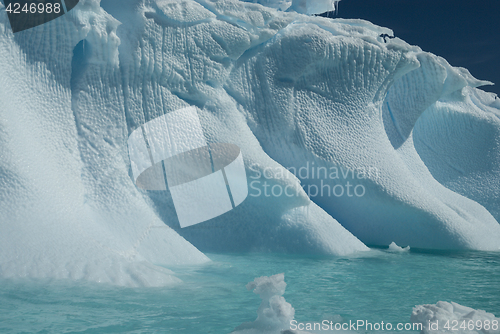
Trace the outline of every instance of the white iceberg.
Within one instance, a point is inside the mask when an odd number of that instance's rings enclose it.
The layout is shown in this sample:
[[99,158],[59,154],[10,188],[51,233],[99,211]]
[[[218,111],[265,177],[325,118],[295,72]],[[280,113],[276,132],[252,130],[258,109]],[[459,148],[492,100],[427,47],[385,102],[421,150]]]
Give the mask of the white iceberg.
[[[479,164],[471,165],[464,178],[444,179],[436,153],[447,148],[461,164],[479,141],[458,152],[454,142],[428,141],[429,151],[423,151],[419,143],[464,122],[477,121],[473,131],[487,130],[488,138],[498,138],[499,100],[474,88],[482,83],[462,69],[453,68],[444,60],[394,38],[387,42],[379,35],[393,32],[361,20],[330,20],[234,0],[123,0],[82,0],[71,12],[46,24],[13,35],[4,10],[0,15],[0,277],[46,277],[84,279],[127,285],[160,285],[179,281],[165,267],[178,264],[198,264],[209,260],[201,251],[240,251],[259,250],[344,255],[369,249],[362,243],[386,245],[393,241],[411,247],[498,250],[500,246],[500,225],[487,210],[498,213],[498,203],[484,192],[468,192],[488,182],[496,195],[497,166],[485,171],[487,179],[473,178]],[[147,192],[135,187],[126,140],[140,126],[167,113],[189,106],[196,106],[207,143],[232,143],[241,148],[249,183],[256,181],[246,200],[233,210],[206,223],[180,230],[170,192]],[[311,196],[306,187],[336,186],[339,180],[297,179],[288,169],[313,164],[317,167],[354,169],[371,166],[377,174],[345,180],[365,189],[363,196]],[[484,148],[492,154],[479,157],[485,167],[498,163],[497,147]],[[252,196],[252,191],[268,189],[289,190],[292,195]],[[458,126],[453,138],[472,135],[470,127]],[[432,120],[451,108],[455,111],[436,124]]]

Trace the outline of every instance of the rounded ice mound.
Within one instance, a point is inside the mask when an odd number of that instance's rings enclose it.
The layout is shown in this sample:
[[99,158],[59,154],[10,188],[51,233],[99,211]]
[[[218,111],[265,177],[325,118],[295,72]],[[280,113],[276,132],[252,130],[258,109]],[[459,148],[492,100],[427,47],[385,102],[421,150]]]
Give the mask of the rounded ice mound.
[[422,113],[415,125],[414,140],[416,150],[434,178],[448,188],[483,205],[494,216],[496,220],[500,222],[500,144],[498,140],[500,136],[500,100],[495,94],[489,93],[467,86],[462,93],[458,92],[434,104]]

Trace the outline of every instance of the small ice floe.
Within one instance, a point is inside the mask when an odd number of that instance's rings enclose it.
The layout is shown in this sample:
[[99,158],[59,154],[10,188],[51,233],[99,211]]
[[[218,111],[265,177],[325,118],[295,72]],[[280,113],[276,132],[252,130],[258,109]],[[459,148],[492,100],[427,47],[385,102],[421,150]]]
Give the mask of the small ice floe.
[[296,333],[293,331],[289,332],[290,326],[290,322],[294,319],[295,311],[293,307],[281,296],[285,293],[286,285],[284,278],[284,274],[278,274],[268,277],[265,276],[256,278],[253,282],[248,283],[246,287],[248,290],[252,290],[259,295],[262,300],[261,304],[257,312],[257,319],[253,322],[244,323],[235,329],[231,334],[269,334]]
[[388,250],[392,252],[405,252],[410,250],[410,246],[402,247],[398,246],[395,242],[392,242],[389,246]]
[[418,323],[422,324],[421,334],[489,334],[500,334],[500,319],[491,314],[481,310],[477,310],[451,302],[452,303],[441,301],[435,304],[421,305],[414,307],[411,317],[411,322],[415,324]]

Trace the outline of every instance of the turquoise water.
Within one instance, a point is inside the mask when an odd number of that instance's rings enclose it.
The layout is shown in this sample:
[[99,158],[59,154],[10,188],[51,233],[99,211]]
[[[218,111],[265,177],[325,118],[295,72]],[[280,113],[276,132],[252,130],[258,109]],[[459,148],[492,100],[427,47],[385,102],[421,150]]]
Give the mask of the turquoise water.
[[79,282],[57,281],[44,282],[22,281],[0,281],[0,333],[184,333],[228,333],[243,322],[255,320],[260,300],[256,294],[246,290],[245,285],[256,277],[284,273],[288,285],[284,297],[295,309],[295,319],[302,322],[320,321],[326,319],[345,321],[362,319],[374,322],[409,322],[414,305],[434,303],[440,300],[456,302],[463,305],[500,315],[500,253],[466,252],[434,252],[414,251],[403,253],[391,253],[384,250],[374,250],[361,256],[341,258],[270,254],[208,254],[214,263],[198,267],[174,269],[185,283],[172,288],[124,288]]

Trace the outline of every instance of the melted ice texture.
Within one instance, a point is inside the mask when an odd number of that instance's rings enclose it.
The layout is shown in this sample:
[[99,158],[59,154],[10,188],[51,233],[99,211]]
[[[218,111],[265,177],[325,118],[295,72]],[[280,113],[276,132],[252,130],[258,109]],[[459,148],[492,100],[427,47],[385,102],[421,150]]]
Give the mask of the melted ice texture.
[[[488,83],[474,79],[465,69],[452,67],[443,59],[396,38],[385,40],[379,35],[393,32],[361,20],[333,20],[299,14],[300,10],[283,11],[253,3],[230,0],[83,0],[69,14],[33,29],[13,34],[3,7],[0,14],[0,276],[81,279],[130,286],[157,286],[179,282],[169,267],[182,264],[199,264],[210,260],[201,251],[273,251],[346,255],[369,249],[364,244],[388,246],[391,242],[418,248],[500,250],[500,103],[497,97],[474,88]],[[270,186],[287,187],[294,196],[250,196],[237,209],[197,227],[180,230],[169,193],[140,191],[132,181],[126,141],[131,132],[154,118],[187,106],[196,106],[208,142],[231,142],[241,147],[249,178],[267,170],[255,187],[263,192],[263,180]],[[353,169],[370,166],[378,172],[353,181],[367,189],[363,197],[308,196],[301,186],[320,185],[317,179],[298,180],[282,166],[300,168],[309,163],[319,167]],[[339,180],[321,180],[332,186]]]

